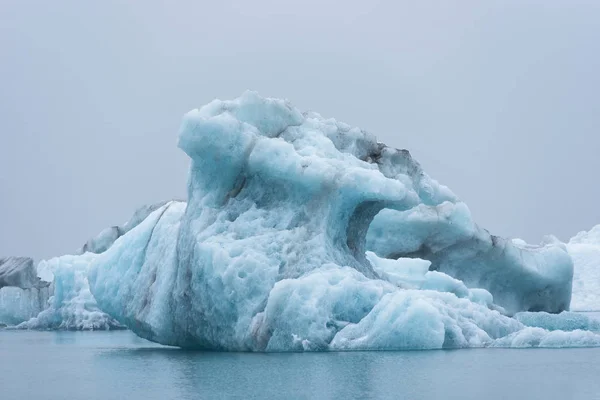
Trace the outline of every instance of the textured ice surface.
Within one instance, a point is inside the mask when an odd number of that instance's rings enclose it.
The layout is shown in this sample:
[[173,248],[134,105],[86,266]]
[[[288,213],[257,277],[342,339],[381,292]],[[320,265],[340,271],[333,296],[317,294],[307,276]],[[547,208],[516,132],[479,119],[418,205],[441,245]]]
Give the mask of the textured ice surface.
[[40,288],[47,286],[47,283],[42,282],[37,276],[34,264],[33,259],[26,257],[6,257],[4,258],[0,258],[0,289],[7,286],[25,289]]
[[51,281],[51,295],[44,308],[39,314],[16,327],[20,329],[54,329],[77,330],[105,330],[123,328],[120,324],[99,309],[90,291],[87,276],[89,265],[97,255],[89,252],[82,255],[67,255],[39,262],[38,273],[44,276],[46,280]]
[[581,232],[575,236],[567,243],[567,248],[575,264],[573,283],[573,295],[571,305],[571,310],[582,311],[600,311],[600,225],[598,225],[587,232]]
[[150,213],[164,205],[166,201],[144,206],[137,209],[129,221],[121,225],[109,227],[100,232],[98,235],[87,241],[84,245],[76,254],[82,254],[88,252],[99,254],[105,251],[120,237],[128,232],[144,220]]
[[491,347],[501,347],[524,348],[533,347],[554,348],[577,347],[600,347],[600,335],[593,332],[580,330],[568,331],[569,332],[558,330],[550,331],[540,328],[525,328],[495,341],[491,345]]
[[42,311],[46,308],[49,296],[49,292],[50,288],[47,287],[38,289],[37,288],[23,289],[16,287],[5,287],[0,289],[0,324],[11,325],[16,325],[38,315]]
[[402,212],[386,209],[378,214],[371,225],[367,237],[367,248],[385,258],[417,257],[431,261],[431,269],[446,273],[464,282],[467,286],[487,289],[494,297],[495,302],[511,313],[525,310],[558,312],[568,308],[571,295],[572,262],[564,246],[556,240],[548,240],[540,246],[532,246],[517,240],[509,240],[494,236],[474,223],[469,210],[464,203],[447,201],[437,205],[420,204],[412,209]]
[[22,329],[106,330],[123,328],[118,322],[99,309],[89,289],[87,275],[90,264],[96,255],[88,252],[82,255],[67,255],[42,261],[38,264],[36,274],[45,281],[48,287],[39,288],[23,289],[15,287],[7,287],[0,289],[0,323]]
[[600,321],[581,313],[569,312],[566,311],[559,314],[551,314],[543,312],[525,312],[516,314],[515,318],[522,323],[528,326],[535,327],[540,327],[549,330],[557,330],[570,331],[579,330],[600,331]]
[[13,325],[22,322],[36,315],[43,310],[48,299],[49,289],[47,288],[48,282],[41,281],[37,274],[33,259],[26,257],[6,257],[0,259],[0,324]]
[[[106,251],[115,241],[147,218],[150,213],[164,205],[165,202],[140,207],[129,221],[122,225],[107,228],[90,240],[74,255],[67,255],[42,261],[35,267],[32,259],[12,257],[0,260],[0,279],[4,270],[5,281],[16,287],[0,287],[0,323],[24,329],[108,330],[124,328],[118,322],[99,309],[90,291],[87,276],[89,267],[96,254]],[[40,288],[31,288],[32,284]]]
[[[553,331],[530,327],[503,314],[526,310],[561,311],[569,306],[573,266],[564,246],[553,241],[537,247],[494,237],[473,223],[468,209],[449,189],[428,177],[407,151],[388,148],[368,133],[312,112],[302,113],[283,100],[264,99],[249,91],[235,101],[215,101],[185,116],[178,144],[192,159],[188,188],[188,203],[171,202],[161,206],[92,261],[89,276],[90,288],[100,308],[141,336],[164,344],[223,350],[278,351],[311,350],[420,349],[489,346],[584,346],[600,344],[599,335],[588,331]],[[401,258],[387,261],[379,257]]]
[[502,308],[493,304],[493,297],[489,292],[484,289],[474,288],[469,289],[463,282],[441,272],[428,270],[432,264],[428,261],[415,258],[383,259],[379,257],[374,253],[369,251],[366,254],[369,261],[381,278],[386,280],[401,288],[429,290],[452,293],[460,298],[466,298],[474,302],[488,306],[504,312]]

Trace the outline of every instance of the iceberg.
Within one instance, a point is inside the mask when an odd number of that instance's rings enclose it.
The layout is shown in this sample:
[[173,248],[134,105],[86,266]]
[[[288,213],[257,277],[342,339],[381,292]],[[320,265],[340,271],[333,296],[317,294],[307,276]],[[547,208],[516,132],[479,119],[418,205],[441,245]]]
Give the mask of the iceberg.
[[18,287],[4,287],[0,289],[0,325],[15,326],[36,316],[46,308],[50,295],[50,287],[35,289],[37,288],[26,289],[22,289]]
[[573,260],[575,267],[573,281],[573,292],[572,296],[571,309],[575,311],[600,311],[600,225],[598,225],[587,232],[583,231],[574,236],[566,245],[567,249]]
[[88,269],[92,260],[97,256],[93,253],[89,252],[80,255],[67,255],[42,261],[38,265],[38,274],[42,275],[51,283],[49,297],[44,306],[39,313],[16,326],[17,329],[47,329],[70,330],[98,330],[125,329],[118,322],[99,309],[89,289],[87,278]]
[[549,330],[573,331],[578,330],[600,332],[600,320],[592,318],[582,313],[570,312],[565,311],[559,314],[552,314],[544,312],[527,312],[517,313],[514,317],[526,326],[543,328]]
[[89,266],[96,256],[111,247],[116,240],[142,222],[155,210],[163,206],[166,202],[141,206],[126,223],[108,228],[86,242],[84,246],[73,254],[40,261],[36,267],[32,258],[20,257],[8,257],[0,260],[0,323],[20,329],[100,330],[125,329],[121,324],[98,308],[96,301],[90,291],[87,277]]
[[44,287],[38,288],[5,287],[0,289],[0,324],[19,329],[28,329],[93,330],[124,329],[118,322],[99,309],[89,289],[87,274],[89,266],[96,254],[88,252],[81,255],[67,255],[41,261],[35,270]]
[[102,230],[75,253],[35,263],[29,258],[0,259],[0,322],[21,329],[128,329],[149,340],[178,347],[233,351],[309,351],[425,349],[483,347],[567,347],[600,346],[600,321],[567,310],[598,310],[598,271],[600,227],[579,234],[566,244],[549,236],[538,246],[495,236],[475,223],[467,206],[451,191],[428,176],[407,151],[389,148],[365,131],[312,112],[301,112],[286,101],[261,97],[252,91],[233,101],[215,101],[186,115],[179,134],[179,146],[191,159],[187,202],[172,200],[140,207],[128,222]]
[[41,312],[44,308],[49,296],[48,282],[44,282],[37,276],[37,272],[32,258],[27,257],[6,257],[0,259],[0,324],[9,325],[13,325],[25,321]]
[[0,258],[0,289],[4,287],[16,287],[24,289],[41,288],[47,286],[48,284],[42,281],[37,275],[33,260],[28,257],[6,257],[4,258]]
[[365,131],[312,112],[301,112],[288,102],[247,92],[234,101],[215,101],[186,115],[179,133],[179,146],[191,159],[187,203],[174,201],[162,204],[125,234],[106,234],[111,245],[91,260],[88,277],[89,287],[100,309],[143,338],[164,344],[190,348],[239,351],[292,351],[429,349],[491,346],[540,347],[600,345],[600,334],[579,330],[552,330],[528,326],[510,315],[525,311],[561,312],[569,308],[574,267],[565,245],[549,239],[538,247],[494,236],[474,223],[467,207],[449,189],[427,176],[408,151],[389,148]]

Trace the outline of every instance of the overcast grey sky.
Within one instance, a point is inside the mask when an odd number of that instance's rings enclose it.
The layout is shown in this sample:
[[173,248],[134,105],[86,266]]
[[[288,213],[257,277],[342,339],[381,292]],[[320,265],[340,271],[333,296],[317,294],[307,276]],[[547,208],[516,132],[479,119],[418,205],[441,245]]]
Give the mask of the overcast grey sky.
[[310,109],[373,132],[386,144],[409,149],[430,175],[445,184],[466,201],[478,222],[493,233],[539,242],[545,233],[553,233],[563,240],[600,222],[600,157],[600,1],[333,1],[116,1],[38,1],[0,0],[0,255],[29,255],[39,258],[71,252],[104,227],[124,222],[138,205],[186,195],[187,162],[175,143],[182,114],[215,98],[229,99],[250,88],[265,96],[286,97],[303,110]]

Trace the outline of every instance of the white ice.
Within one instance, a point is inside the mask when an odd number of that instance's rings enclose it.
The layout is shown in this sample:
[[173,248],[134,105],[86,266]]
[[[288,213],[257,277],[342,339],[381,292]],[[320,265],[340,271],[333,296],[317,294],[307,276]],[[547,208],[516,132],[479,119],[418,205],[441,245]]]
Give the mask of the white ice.
[[571,306],[571,310],[578,311],[600,311],[600,225],[598,225],[587,232],[581,232],[572,238],[566,245],[575,265],[573,283],[573,292]]

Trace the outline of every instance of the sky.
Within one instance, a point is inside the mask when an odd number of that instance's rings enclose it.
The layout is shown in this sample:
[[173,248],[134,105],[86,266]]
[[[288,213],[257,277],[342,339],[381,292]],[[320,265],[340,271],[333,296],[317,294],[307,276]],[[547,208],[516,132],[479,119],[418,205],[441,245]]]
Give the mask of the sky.
[[493,233],[539,243],[545,234],[553,234],[563,240],[600,223],[600,156],[600,2],[544,0],[434,1],[261,1],[54,1],[0,0],[0,255],[27,255],[39,259],[72,252],[103,228],[125,222],[138,206],[186,195],[188,158],[175,146],[182,115],[216,98],[231,99],[252,88],[264,96],[286,98],[302,110],[311,110],[368,130],[389,146],[409,149],[428,174],[449,187],[467,203],[476,221]]

